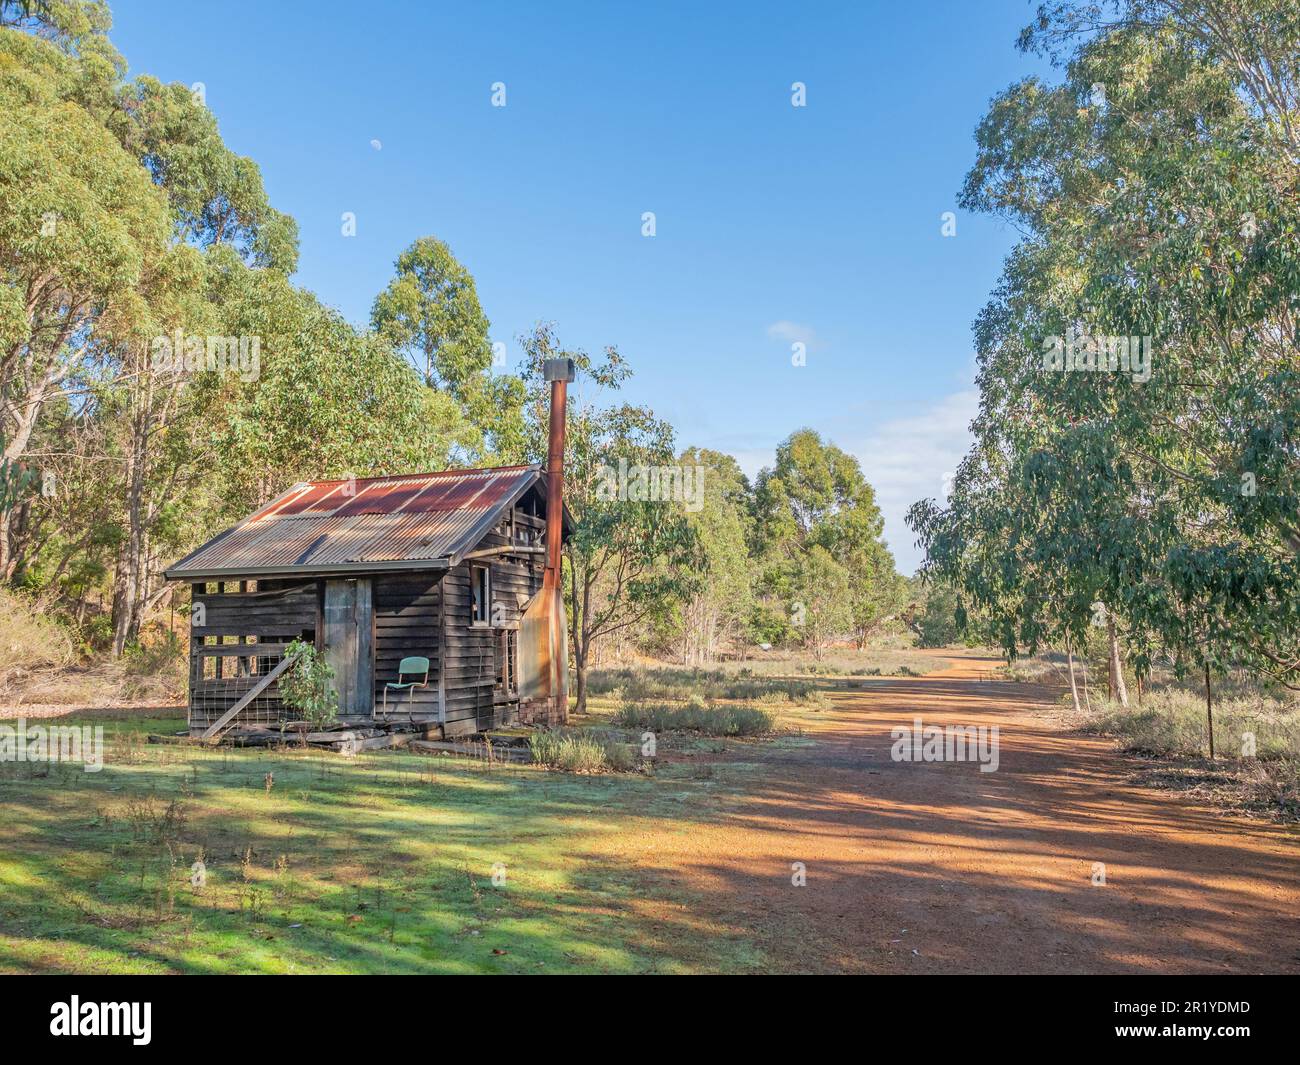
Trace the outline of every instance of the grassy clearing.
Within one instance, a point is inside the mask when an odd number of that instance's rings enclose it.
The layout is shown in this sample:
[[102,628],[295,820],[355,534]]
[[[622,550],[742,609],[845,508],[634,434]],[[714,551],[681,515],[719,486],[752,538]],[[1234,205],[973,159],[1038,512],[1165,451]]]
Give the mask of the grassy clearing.
[[[1213,704],[1216,760],[1208,763],[1208,728],[1204,695],[1175,684],[1147,692],[1140,706],[1125,707],[1105,701],[1083,724],[1084,731],[1115,738],[1123,750],[1147,756],[1196,763],[1199,770],[1210,767],[1218,776],[1202,782],[1217,785],[1231,804],[1270,810],[1287,819],[1300,819],[1300,704],[1293,698],[1260,693],[1229,694]],[[1176,787],[1180,781],[1174,776],[1165,782]],[[1230,690],[1246,692],[1239,684]]]
[[736,700],[780,708],[783,704],[826,708],[825,683],[816,678],[918,677],[948,666],[948,661],[917,651],[887,649],[831,654],[818,661],[807,656],[775,652],[741,663],[727,663],[712,669],[686,668],[664,665],[592,669],[588,679],[588,694],[597,697],[608,696],[627,701],[683,700],[695,695],[709,701]]
[[794,711],[822,711],[832,705],[822,682],[797,678],[760,677],[747,672],[733,673],[722,670],[632,667],[598,671],[589,682],[593,709],[613,725],[634,732],[676,733],[707,737],[759,737],[790,730]]
[[689,701],[683,705],[652,704],[641,702],[624,703],[615,715],[614,721],[624,728],[648,730],[654,732],[685,731],[718,737],[751,737],[771,734],[776,728],[775,715],[766,710],[748,706],[722,705],[709,706],[700,701]]
[[[702,936],[690,890],[650,868],[630,867],[613,858],[628,841],[669,824],[683,832],[724,813],[748,784],[750,767],[720,765],[703,775],[695,765],[659,762],[652,773],[559,774],[536,766],[497,764],[386,751],[349,758],[296,749],[214,749],[145,743],[146,732],[173,732],[183,721],[97,715],[64,717],[60,724],[105,724],[105,769],[95,774],[67,764],[0,763],[0,822],[6,826],[0,856],[0,972],[283,973],[674,972],[755,971],[773,963],[742,929]],[[194,862],[203,861],[202,884],[195,882]]]
[[824,677],[922,676],[946,667],[949,663],[945,660],[916,650],[885,648],[835,652],[816,660],[806,655],[769,652],[740,664],[726,664],[723,669],[732,672],[745,672],[760,676],[784,675]]
[[745,672],[731,673],[721,670],[686,669],[667,667],[624,667],[591,671],[588,680],[588,693],[595,696],[614,695],[630,701],[687,699],[694,696],[708,700],[760,700],[771,703],[804,704],[815,702],[822,696],[816,683],[807,680],[758,677]]

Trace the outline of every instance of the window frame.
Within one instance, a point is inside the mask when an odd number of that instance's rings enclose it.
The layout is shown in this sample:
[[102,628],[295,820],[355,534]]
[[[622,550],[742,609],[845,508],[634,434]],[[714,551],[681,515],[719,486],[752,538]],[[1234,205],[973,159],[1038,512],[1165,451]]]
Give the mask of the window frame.
[[[469,567],[470,583],[470,628],[491,628],[491,568],[488,564],[471,563]],[[482,577],[482,602],[484,616],[480,619],[475,619],[475,603],[477,584],[480,573]]]

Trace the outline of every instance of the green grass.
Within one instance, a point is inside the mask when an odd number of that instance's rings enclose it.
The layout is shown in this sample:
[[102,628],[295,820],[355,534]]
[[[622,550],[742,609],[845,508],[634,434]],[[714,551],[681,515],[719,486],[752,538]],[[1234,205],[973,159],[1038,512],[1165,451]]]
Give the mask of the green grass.
[[882,648],[832,652],[818,660],[806,654],[773,652],[741,664],[729,664],[723,668],[729,671],[742,671],[758,676],[865,677],[909,676],[918,677],[947,667],[947,660],[906,648]]
[[[326,973],[657,972],[754,971],[770,962],[745,934],[701,938],[690,916],[693,895],[672,880],[616,860],[621,840],[670,823],[682,831],[719,813],[744,785],[738,767],[699,779],[690,765],[660,764],[654,773],[587,775],[386,751],[349,758],[298,749],[228,749],[144,743],[145,733],[174,731],[181,719],[65,718],[60,724],[105,724],[104,770],[91,774],[74,765],[0,763],[0,813],[6,840],[0,851],[0,972]],[[191,884],[194,861],[205,863],[206,883]]]

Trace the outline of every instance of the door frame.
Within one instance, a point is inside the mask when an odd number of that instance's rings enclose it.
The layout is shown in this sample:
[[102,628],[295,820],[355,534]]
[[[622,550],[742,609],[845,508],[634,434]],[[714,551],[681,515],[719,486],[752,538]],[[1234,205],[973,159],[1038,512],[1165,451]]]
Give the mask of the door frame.
[[321,623],[318,635],[318,648],[334,669],[340,702],[340,716],[374,716],[374,630],[373,583],[370,577],[328,578],[321,583]]

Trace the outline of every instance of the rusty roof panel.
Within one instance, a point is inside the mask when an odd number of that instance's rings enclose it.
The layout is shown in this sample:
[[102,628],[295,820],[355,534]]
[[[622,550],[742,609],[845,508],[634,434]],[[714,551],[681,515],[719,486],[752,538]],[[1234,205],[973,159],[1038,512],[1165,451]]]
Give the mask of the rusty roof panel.
[[323,482],[294,486],[292,498],[270,504],[264,511],[255,515],[253,520],[275,514],[283,516],[305,513],[314,510],[328,511],[338,504],[323,505],[325,500],[336,493],[342,485],[334,482]]
[[410,476],[306,483],[294,487],[238,525],[172,566],[166,574],[174,579],[195,576],[219,577],[224,573],[247,575],[298,568],[363,568],[367,565],[449,561],[472,546],[493,523],[493,518],[540,477],[535,466],[520,466],[479,470],[454,470]]
[[363,514],[377,514],[394,513],[428,488],[428,481],[411,480],[394,481],[368,485],[360,490],[337,510],[336,517],[342,517]]

